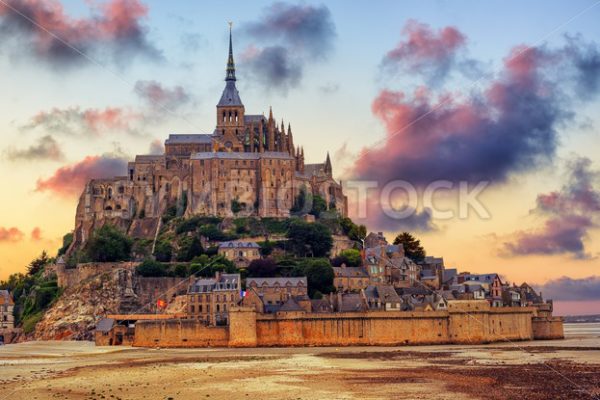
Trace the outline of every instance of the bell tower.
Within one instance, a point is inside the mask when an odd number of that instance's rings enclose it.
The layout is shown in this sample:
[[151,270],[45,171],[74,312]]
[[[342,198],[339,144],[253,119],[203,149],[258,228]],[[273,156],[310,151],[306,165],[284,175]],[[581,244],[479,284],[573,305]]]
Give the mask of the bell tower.
[[245,133],[244,118],[245,109],[235,84],[236,80],[235,71],[235,67],[232,48],[232,22],[229,22],[230,33],[229,38],[229,51],[225,79],[226,85],[224,89],[220,100],[216,107],[217,109],[217,134],[220,138],[220,151],[243,151],[243,138]]

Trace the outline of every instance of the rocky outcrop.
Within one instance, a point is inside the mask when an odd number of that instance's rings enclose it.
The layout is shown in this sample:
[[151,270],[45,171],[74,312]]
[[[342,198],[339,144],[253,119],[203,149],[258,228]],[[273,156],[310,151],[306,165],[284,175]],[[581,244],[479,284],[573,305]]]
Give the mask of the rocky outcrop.
[[36,326],[34,338],[38,340],[93,340],[93,333],[97,320],[107,314],[115,314],[121,312],[123,307],[129,308],[137,302],[136,296],[132,289],[132,270],[116,269],[109,272],[100,273],[85,280],[74,286],[66,288],[65,291],[44,315],[40,322]]

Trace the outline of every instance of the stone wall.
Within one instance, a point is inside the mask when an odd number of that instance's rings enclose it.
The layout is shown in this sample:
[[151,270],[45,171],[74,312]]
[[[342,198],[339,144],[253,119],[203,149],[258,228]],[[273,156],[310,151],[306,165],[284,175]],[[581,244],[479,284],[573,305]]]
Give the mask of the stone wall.
[[540,340],[557,339],[564,339],[563,321],[561,317],[536,317],[532,319],[533,335],[534,339]]
[[227,327],[209,327],[195,320],[175,319],[170,320],[156,321],[137,321],[135,328],[135,337],[132,346],[143,347],[224,347],[229,345],[229,333]]
[[503,308],[492,308],[484,301],[471,301],[449,307],[449,311],[407,312],[395,312],[375,311],[363,313],[317,313],[291,312],[272,314],[258,314],[251,308],[240,307],[230,310],[230,327],[210,328],[195,320],[144,321],[137,324],[134,345],[139,346],[189,347],[223,346],[242,347],[295,346],[403,345],[413,344],[484,343],[499,341],[512,341],[562,337],[562,321],[558,318],[537,318],[535,309],[527,307]]

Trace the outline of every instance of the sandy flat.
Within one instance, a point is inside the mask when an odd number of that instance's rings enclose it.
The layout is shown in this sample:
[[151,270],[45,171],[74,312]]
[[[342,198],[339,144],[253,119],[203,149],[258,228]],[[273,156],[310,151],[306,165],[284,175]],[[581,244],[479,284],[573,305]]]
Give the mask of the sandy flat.
[[215,349],[149,349],[125,347],[97,347],[88,342],[31,342],[0,347],[0,399],[245,399],[457,399],[590,399],[600,395],[600,336],[582,335],[559,341],[542,341],[507,343],[472,346],[416,346],[394,347]]

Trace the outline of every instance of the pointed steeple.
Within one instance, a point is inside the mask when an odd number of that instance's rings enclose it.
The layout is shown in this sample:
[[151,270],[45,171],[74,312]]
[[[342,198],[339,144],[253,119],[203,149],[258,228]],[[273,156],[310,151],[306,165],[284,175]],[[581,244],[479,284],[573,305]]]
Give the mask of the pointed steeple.
[[233,57],[232,44],[232,27],[233,23],[229,22],[230,33],[229,38],[229,51],[227,67],[226,72],[226,77],[225,81],[236,81],[235,72],[235,66]]
[[324,170],[326,174],[331,175],[332,173],[332,167],[329,152],[327,152],[326,161],[325,160]]
[[288,125],[287,139],[288,143],[288,152],[293,156],[294,151],[293,134],[292,136],[291,126],[289,123]]

